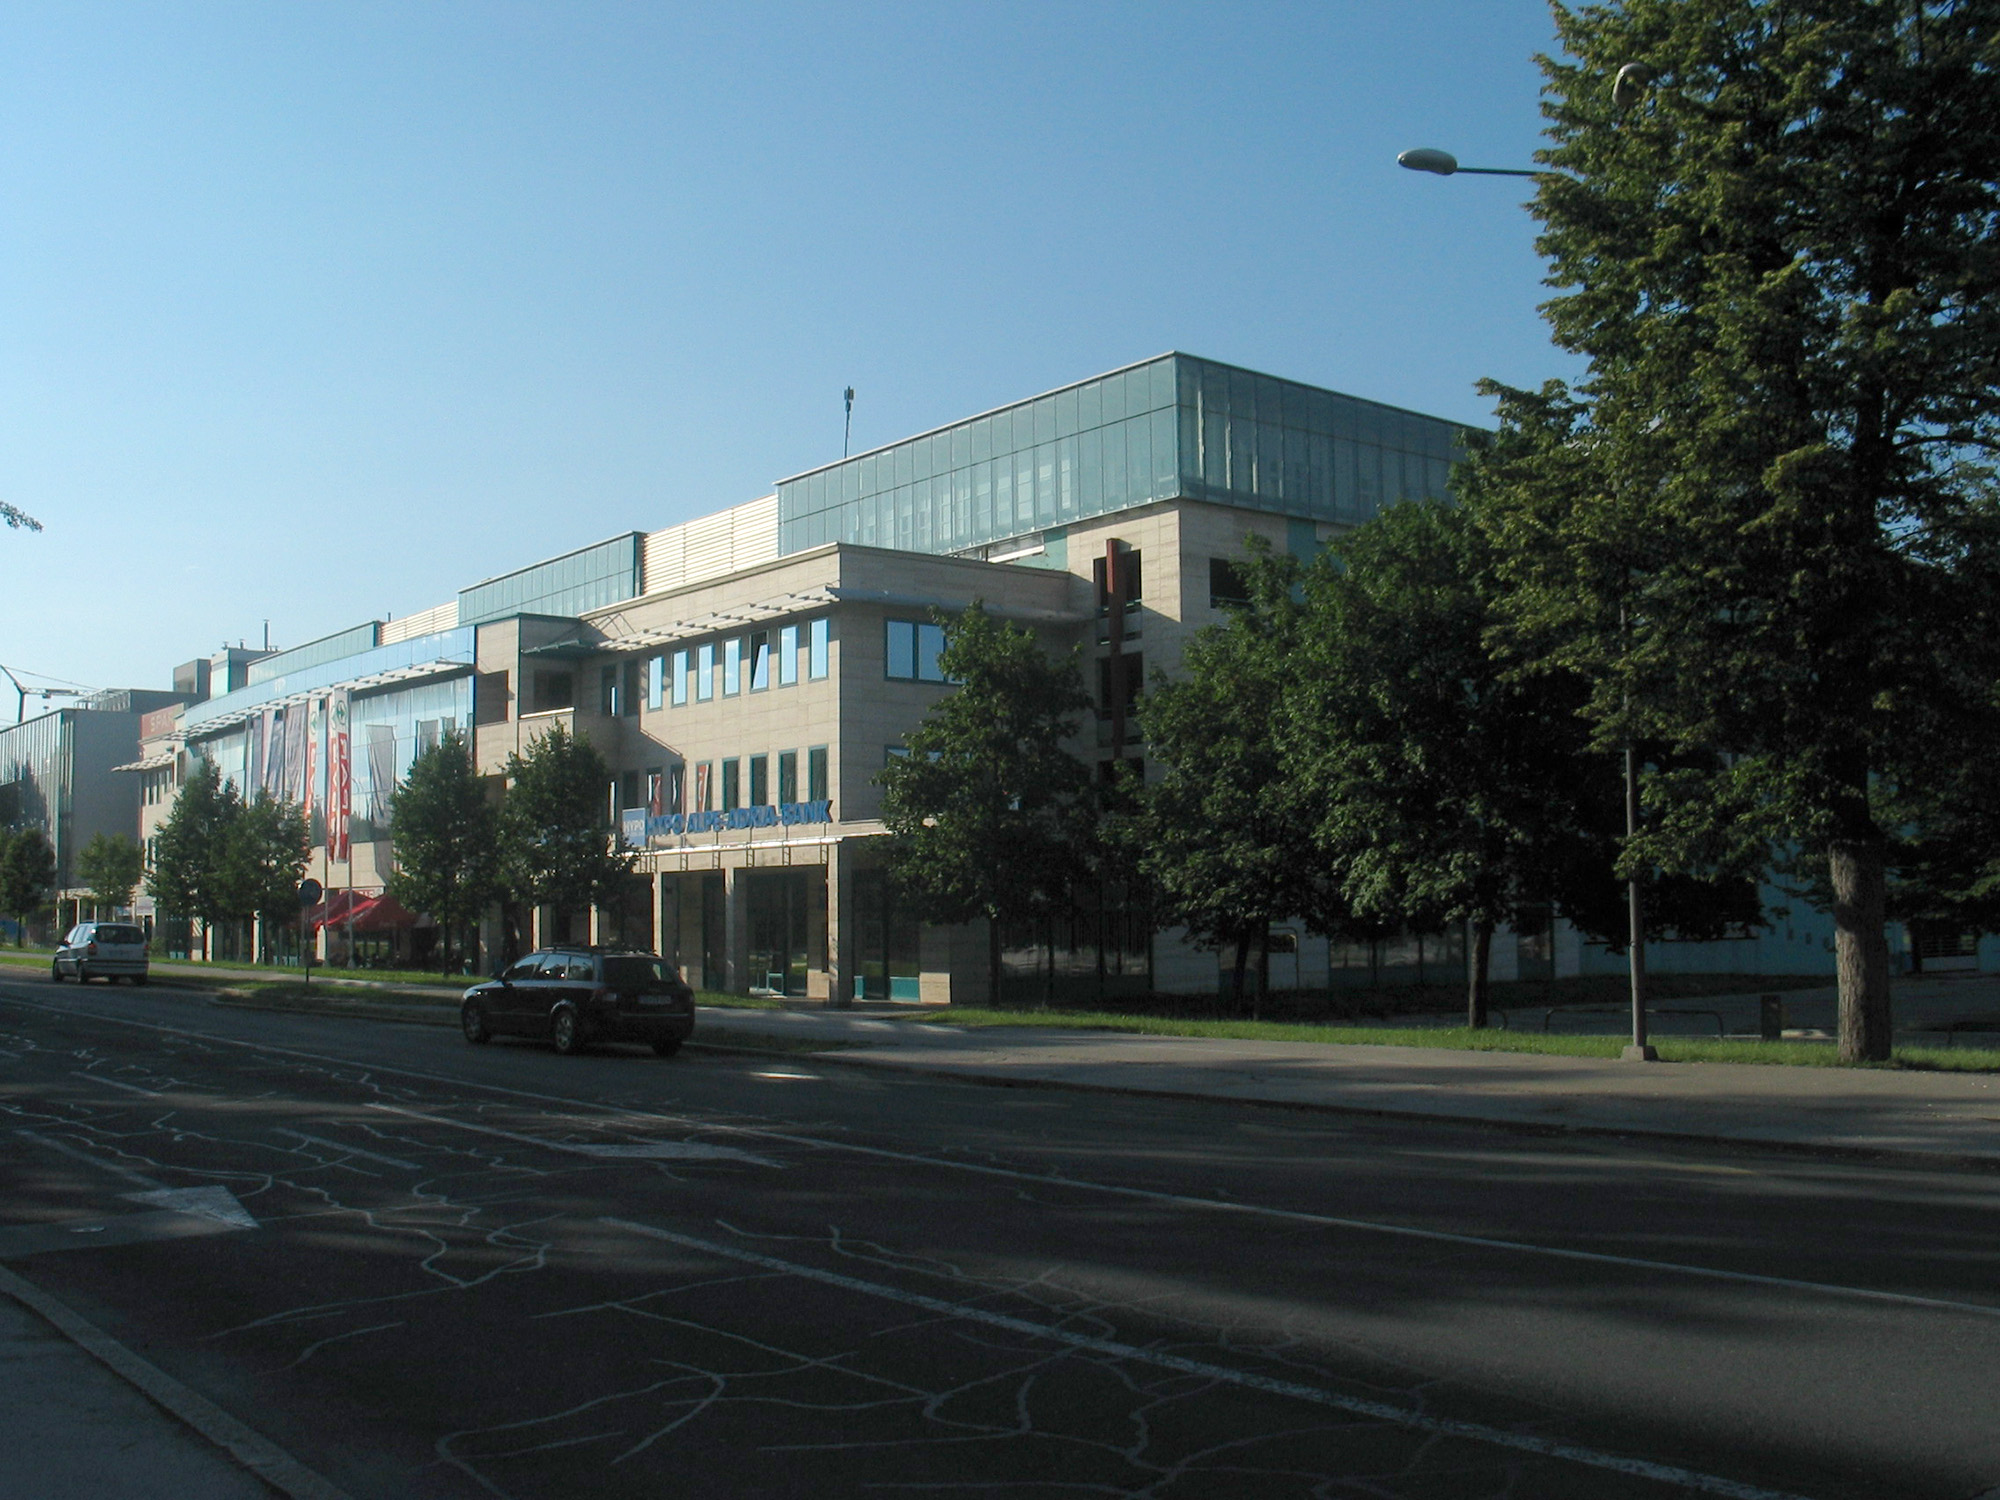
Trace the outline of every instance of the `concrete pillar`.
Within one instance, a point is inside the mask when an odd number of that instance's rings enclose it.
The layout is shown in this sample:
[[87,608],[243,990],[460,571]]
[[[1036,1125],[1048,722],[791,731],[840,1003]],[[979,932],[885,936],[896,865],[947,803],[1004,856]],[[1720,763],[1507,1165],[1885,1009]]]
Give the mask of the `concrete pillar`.
[[859,967],[853,884],[856,843],[844,839],[833,844],[828,853],[826,888],[827,916],[827,958],[830,980],[829,1007],[837,1009],[851,1009]]
[[748,993],[751,981],[748,971],[748,947],[747,882],[743,879],[745,872],[737,867],[723,870],[725,885],[725,987],[728,993],[743,995]]

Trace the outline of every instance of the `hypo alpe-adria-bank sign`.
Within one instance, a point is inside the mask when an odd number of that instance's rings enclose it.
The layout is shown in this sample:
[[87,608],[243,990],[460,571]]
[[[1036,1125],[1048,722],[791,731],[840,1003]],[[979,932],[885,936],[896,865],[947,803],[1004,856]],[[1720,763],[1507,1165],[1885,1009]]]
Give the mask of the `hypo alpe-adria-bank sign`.
[[667,847],[671,840],[687,835],[722,831],[832,823],[830,798],[816,801],[754,806],[686,813],[650,814],[644,809],[625,810],[621,819],[622,842],[630,848]]

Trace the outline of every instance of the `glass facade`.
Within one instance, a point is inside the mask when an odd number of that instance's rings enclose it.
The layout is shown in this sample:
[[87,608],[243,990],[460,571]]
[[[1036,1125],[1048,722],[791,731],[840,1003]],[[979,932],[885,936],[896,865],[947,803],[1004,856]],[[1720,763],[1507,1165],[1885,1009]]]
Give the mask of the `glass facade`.
[[834,540],[933,553],[959,552],[1062,527],[1071,522],[1177,496],[1247,507],[1318,521],[1359,523],[1399,498],[1444,497],[1450,464],[1459,456],[1459,427],[1450,422],[1180,354],[1171,354],[801,475],[779,484],[779,551],[785,555]]
[[468,626],[527,613],[573,616],[637,596],[639,591],[641,533],[633,532],[474,585],[459,592],[458,624]]
[[247,670],[247,684],[254,685],[328,662],[339,660],[377,648],[379,641],[380,622],[371,621],[250,663]]

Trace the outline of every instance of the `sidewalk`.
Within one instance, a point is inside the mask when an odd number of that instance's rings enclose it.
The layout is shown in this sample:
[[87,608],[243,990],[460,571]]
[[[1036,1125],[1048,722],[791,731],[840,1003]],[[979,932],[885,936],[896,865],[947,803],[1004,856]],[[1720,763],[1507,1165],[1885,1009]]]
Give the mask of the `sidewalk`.
[[1116,1033],[1024,1028],[962,1029],[859,1012],[702,1008],[694,1039],[839,1043],[841,1048],[813,1057],[813,1064],[900,1069],[1003,1085],[1055,1087],[1150,1096],[1231,1100],[1283,1107],[1590,1133],[1649,1135],[1840,1154],[1889,1156],[1935,1164],[2000,1168],[2000,1075],[1733,1064],[1677,1064],[1422,1048],[1149,1037]]

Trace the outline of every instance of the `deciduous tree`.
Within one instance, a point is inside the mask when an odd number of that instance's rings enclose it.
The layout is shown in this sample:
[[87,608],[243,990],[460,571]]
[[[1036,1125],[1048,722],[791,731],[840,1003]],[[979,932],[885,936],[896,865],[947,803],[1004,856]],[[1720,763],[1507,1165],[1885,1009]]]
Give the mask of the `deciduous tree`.
[[93,904],[115,915],[120,907],[129,907],[135,888],[144,874],[142,850],[128,835],[95,833],[78,855],[76,870],[78,880],[90,890]]
[[394,796],[392,832],[396,869],[389,882],[390,893],[409,910],[429,913],[440,924],[442,970],[451,973],[455,931],[482,916],[501,891],[498,816],[461,734],[448,732],[434,747],[417,756]]
[[38,826],[29,826],[9,833],[0,847],[0,910],[13,915],[17,921],[17,947],[24,945],[28,919],[44,905],[53,893],[57,872],[55,853],[45,833]]
[[629,874],[633,855],[614,846],[607,818],[611,774],[604,760],[585,736],[574,735],[558,722],[532,743],[524,754],[510,754],[507,767],[508,786],[499,815],[503,881],[519,899],[552,907],[559,928],[566,930],[571,915],[615,898]]

